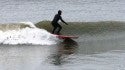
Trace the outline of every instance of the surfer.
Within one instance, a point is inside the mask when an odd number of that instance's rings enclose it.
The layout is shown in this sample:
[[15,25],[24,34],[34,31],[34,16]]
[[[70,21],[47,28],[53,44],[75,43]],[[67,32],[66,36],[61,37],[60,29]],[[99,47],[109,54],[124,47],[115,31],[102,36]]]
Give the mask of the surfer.
[[57,32],[57,34],[60,34],[60,32],[62,28],[62,26],[57,22],[60,20],[67,25],[68,25],[62,18],[61,16],[62,12],[60,9],[58,12],[59,13],[55,15],[54,18],[51,23],[54,28],[53,29],[52,33],[54,34],[56,29],[59,28]]

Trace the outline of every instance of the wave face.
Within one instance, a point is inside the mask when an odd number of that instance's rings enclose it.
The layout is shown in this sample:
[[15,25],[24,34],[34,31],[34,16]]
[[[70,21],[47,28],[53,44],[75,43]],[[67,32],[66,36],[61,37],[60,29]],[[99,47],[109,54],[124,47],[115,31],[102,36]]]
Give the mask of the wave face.
[[[91,35],[100,34],[104,34],[112,32],[120,32],[125,31],[125,22],[119,21],[100,21],[98,22],[66,22],[70,25],[66,25],[62,23],[59,24],[61,24],[63,28],[62,27],[61,33],[67,35],[80,35],[87,34]],[[53,28],[51,24],[51,21],[42,21],[35,24],[35,26],[39,28],[43,28],[50,32],[51,32],[51,31]]]
[[[3,44],[9,44],[13,45],[20,44],[25,44],[40,45],[47,45],[56,44],[56,39],[57,41],[56,37],[51,34],[45,30],[44,29],[40,29],[35,27],[34,24],[33,24],[30,22],[21,22],[21,24],[13,24],[7,25],[9,24],[1,25],[1,26],[2,28],[1,27],[0,33],[0,43]],[[6,26],[4,27],[2,27],[2,26]],[[12,26],[13,25],[15,26]]]

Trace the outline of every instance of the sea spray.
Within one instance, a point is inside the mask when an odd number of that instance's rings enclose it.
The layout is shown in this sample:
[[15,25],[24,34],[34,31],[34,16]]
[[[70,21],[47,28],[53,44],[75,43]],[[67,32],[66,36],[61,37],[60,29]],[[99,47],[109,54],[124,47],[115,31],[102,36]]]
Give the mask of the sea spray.
[[22,28],[24,29],[15,30],[1,31],[0,29],[0,43],[3,44],[14,44],[12,45],[21,44],[25,44],[40,45],[47,45],[56,44],[57,38],[55,36],[43,29],[36,28],[33,24],[34,23],[28,22],[29,23],[24,22],[22,22],[27,24],[31,27]]

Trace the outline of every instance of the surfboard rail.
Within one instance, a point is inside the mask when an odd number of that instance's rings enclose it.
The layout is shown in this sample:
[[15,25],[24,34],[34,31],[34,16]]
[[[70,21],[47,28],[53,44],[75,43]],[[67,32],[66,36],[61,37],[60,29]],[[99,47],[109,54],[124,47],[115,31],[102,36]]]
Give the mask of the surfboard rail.
[[69,38],[76,39],[78,38],[78,36],[74,36],[64,35],[57,35],[53,34],[58,38],[61,39],[65,39]]

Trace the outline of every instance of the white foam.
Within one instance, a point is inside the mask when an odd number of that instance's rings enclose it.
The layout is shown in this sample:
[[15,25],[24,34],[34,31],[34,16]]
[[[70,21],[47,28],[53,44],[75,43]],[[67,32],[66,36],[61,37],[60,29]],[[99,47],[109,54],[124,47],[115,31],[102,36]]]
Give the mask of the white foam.
[[30,26],[34,28],[31,28],[27,27],[23,29],[17,30],[10,30],[3,32],[4,31],[0,31],[0,43],[3,44],[26,44],[41,45],[47,45],[56,44],[57,38],[55,36],[43,29],[36,28],[30,21],[30,23],[28,21],[28,24],[30,24]]

